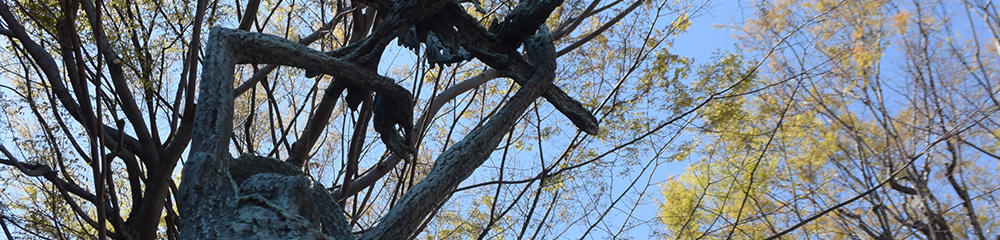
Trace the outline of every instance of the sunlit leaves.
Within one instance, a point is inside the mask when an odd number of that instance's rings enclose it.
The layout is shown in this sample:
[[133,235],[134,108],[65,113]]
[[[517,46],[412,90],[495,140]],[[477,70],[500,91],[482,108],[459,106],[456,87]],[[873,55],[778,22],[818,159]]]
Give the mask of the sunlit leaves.
[[[748,20],[743,38],[751,54],[771,51],[760,46],[777,45],[759,74],[759,81],[746,90],[732,89],[740,100],[724,99],[718,104],[708,104],[702,112],[705,120],[695,153],[682,155],[693,161],[690,171],[675,177],[662,186],[665,199],[660,215],[669,233],[684,237],[727,238],[731,237],[756,238],[769,236],[813,214],[824,214],[784,238],[893,238],[928,235],[927,230],[909,223],[938,221],[936,237],[981,238],[983,232],[996,231],[996,221],[983,215],[993,216],[995,203],[996,175],[988,162],[996,158],[978,154],[984,146],[996,146],[995,121],[978,119],[994,119],[997,112],[984,107],[996,104],[984,79],[994,74],[979,69],[995,69],[995,52],[970,43],[991,41],[989,35],[977,35],[971,32],[983,31],[976,19],[956,20],[949,12],[956,7],[975,12],[974,6],[940,2],[762,1],[754,19]],[[752,185],[743,184],[749,171],[770,177]],[[749,208],[733,209],[731,199],[749,199]],[[836,205],[855,195],[864,197],[843,206]],[[978,192],[974,197],[963,197],[955,192]],[[953,136],[942,134],[957,129],[967,129]],[[765,232],[755,232],[755,227],[766,227]],[[938,201],[941,205],[919,203]],[[733,212],[744,214],[736,219]],[[892,183],[878,186],[888,179]]]
[[640,79],[639,84],[634,88],[638,91],[651,92],[661,92],[666,93],[661,97],[665,100],[672,103],[668,105],[660,105],[667,111],[676,114],[691,107],[694,102],[694,98],[687,83],[682,81],[689,77],[691,70],[691,59],[670,53],[666,50],[662,50],[655,54],[651,67]]
[[727,97],[709,103],[704,109],[703,114],[707,119],[707,124],[712,126],[717,125],[725,125],[732,121],[744,120],[741,106],[743,102],[742,94],[746,92],[754,83],[754,77],[747,64],[743,62],[741,55],[729,53],[721,56],[717,56],[712,63],[701,67],[697,72],[698,76],[693,85],[693,91],[703,96],[698,100],[702,100],[709,95],[718,92],[724,92]]
[[[23,6],[25,11],[29,18],[33,19],[36,24],[47,33],[52,34],[57,33],[56,26],[57,22],[63,17],[61,12],[58,12],[59,8],[59,1],[55,0],[44,0],[42,1],[26,0],[16,2]],[[31,31],[30,27],[27,27],[29,32]]]
[[[487,229],[492,239],[510,236],[523,224],[533,225],[526,232],[539,230],[538,238],[546,239],[599,230],[576,229],[584,222],[610,222],[601,211],[622,209],[647,202],[648,192],[640,182],[664,160],[677,161],[699,155],[693,144],[672,147],[671,140],[681,128],[678,123],[664,129],[655,127],[691,108],[717,90],[733,94],[697,113],[717,126],[739,122],[746,111],[735,107],[745,101],[736,95],[746,92],[754,81],[744,81],[742,60],[736,56],[720,54],[716,64],[696,68],[692,59],[671,53],[672,38],[691,27],[692,18],[702,14],[687,1],[644,1],[644,6],[604,30],[605,24],[629,7],[630,2],[595,2],[599,13],[579,15],[591,2],[567,2],[551,15],[546,24],[554,29],[578,18],[581,24],[556,41],[556,49],[575,48],[559,58],[556,84],[598,116],[602,126],[599,136],[583,135],[546,101],[539,100],[511,131],[509,145],[503,144],[467,184],[504,180],[454,193],[458,199],[443,206],[438,218],[428,223],[427,237],[474,238]],[[183,138],[180,116],[194,107],[185,100],[194,94],[186,89],[198,81],[200,49],[192,49],[196,2],[104,0],[101,21],[124,69],[124,91],[134,94],[141,116],[136,122],[154,130],[152,146],[168,145],[171,139]],[[459,95],[428,119],[429,127],[421,140],[419,160],[399,165],[366,192],[344,202],[356,231],[368,231],[407,188],[422,178],[441,151],[490,118],[520,86],[507,78],[496,78]],[[306,79],[301,70],[280,67],[235,100],[234,151],[284,157],[301,132],[333,78]],[[14,126],[28,126],[11,132],[25,161],[51,164],[66,163],[71,176],[59,176],[89,189],[95,185],[84,162],[92,144],[83,127],[66,114],[57,102],[46,102],[51,89],[35,77],[29,64],[17,78],[37,85],[25,91],[26,84],[14,84],[16,90],[36,94],[28,99],[41,101],[34,107],[7,100],[15,106],[4,111],[21,111],[10,115]],[[344,18],[311,48],[327,51],[344,46],[356,21],[351,13],[335,15],[355,6],[353,2],[263,1],[251,30],[297,40],[331,19]],[[320,141],[310,154],[314,160],[306,167],[313,179],[333,188],[344,180],[380,167],[385,153],[372,134],[359,135],[358,172],[345,172],[351,133],[360,117],[359,112],[338,104]],[[446,67],[428,67],[418,55],[411,61],[396,61],[386,54],[378,70],[392,69],[389,75],[419,98],[415,110],[421,112],[434,95],[485,70],[477,60]],[[124,135],[135,136],[135,125],[116,125],[124,119],[116,89],[110,84],[106,59],[99,59],[91,24],[82,17],[77,22],[82,46],[83,86],[93,95],[71,100],[92,101],[101,95],[103,124],[121,129]],[[159,162],[139,158],[132,170],[119,165],[126,157],[111,157],[112,170],[121,216],[129,216],[131,200],[147,195],[148,174]],[[18,2],[27,6],[19,14],[50,52],[54,25],[60,14],[55,1]],[[206,41],[206,30],[214,26],[234,27],[247,9],[243,2],[211,2],[199,41]],[[487,27],[513,8],[517,1],[483,1],[480,10],[471,3],[461,3],[467,12]],[[61,196],[36,194],[29,199],[61,205],[57,208],[37,208],[30,213],[54,209],[68,213]],[[233,86],[240,86],[261,66],[240,65]],[[37,127],[50,118],[68,122],[67,127]],[[606,196],[626,191],[625,201],[611,203]],[[36,119],[24,112],[32,107],[42,112]],[[771,176],[770,166],[762,166],[759,176]],[[112,152],[138,149],[131,146],[105,149]],[[92,235],[92,227],[81,225],[85,236]],[[759,149],[759,138],[744,140]],[[54,225],[78,220],[52,219]],[[85,206],[86,216],[94,215],[93,208]],[[637,183],[622,190],[620,182]],[[136,192],[128,192],[128,183],[134,183]],[[663,152],[659,149],[678,149],[678,153]],[[749,191],[748,195],[757,196],[766,192]],[[43,233],[60,230],[39,227]],[[69,140],[79,140],[80,147],[73,146]],[[734,177],[746,173],[726,172]]]
[[680,13],[677,17],[671,24],[671,28],[678,29],[676,30],[681,32],[686,31],[687,28],[691,26],[690,20],[690,16],[685,13]]
[[912,20],[913,16],[910,12],[905,10],[901,10],[895,14],[892,18],[892,27],[896,29],[897,34],[905,34],[907,31],[909,26],[908,22]]

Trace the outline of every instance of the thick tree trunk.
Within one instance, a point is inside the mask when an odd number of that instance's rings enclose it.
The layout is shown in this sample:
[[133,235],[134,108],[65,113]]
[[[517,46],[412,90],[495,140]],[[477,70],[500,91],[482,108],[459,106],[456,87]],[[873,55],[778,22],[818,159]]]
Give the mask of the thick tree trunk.
[[[251,237],[257,239],[345,239],[352,238],[344,213],[323,185],[311,182],[293,165],[274,159],[252,156],[233,159],[228,153],[233,117],[233,82],[235,65],[242,63],[262,63],[288,65],[332,76],[349,86],[376,92],[382,98],[381,107],[393,110],[393,117],[403,111],[412,116],[413,96],[393,80],[357,65],[374,57],[370,53],[380,53],[389,42],[416,24],[417,31],[430,31],[443,39],[452,39],[450,48],[461,48],[523,85],[516,93],[486,124],[472,132],[439,156],[427,177],[408,191],[380,222],[361,237],[365,239],[392,239],[414,235],[420,225],[430,214],[433,207],[447,200],[450,192],[481,165],[516,121],[537,98],[544,96],[588,132],[596,132],[596,121],[581,105],[552,84],[556,63],[555,49],[545,26],[539,32],[501,28],[495,33],[489,33],[462,11],[457,12],[455,3],[440,4],[435,1],[416,1],[404,6],[392,6],[392,11],[368,39],[332,53],[321,53],[300,44],[271,35],[220,28],[213,29],[206,46],[206,55],[190,155],[183,169],[177,204],[181,214],[181,236],[185,239],[218,239]],[[544,20],[561,1],[541,0],[521,4],[503,24],[522,27],[541,26]],[[522,42],[528,54],[528,60],[513,50]],[[432,17],[425,21],[419,18],[446,14],[456,15],[450,20]],[[412,117],[408,122],[397,122],[401,119],[381,119],[403,126],[412,126]],[[426,14],[403,14],[405,9],[423,9]],[[500,44],[498,36],[507,40]]]
[[234,160],[228,152],[233,116],[233,76],[236,63],[257,60],[238,52],[249,51],[254,54],[253,48],[243,48],[249,45],[272,48],[272,51],[303,46],[272,36],[254,34],[219,28],[212,30],[206,49],[205,68],[200,86],[199,104],[189,160],[183,169],[178,204],[181,215],[181,236],[185,239],[226,239],[248,237],[255,239],[349,239],[349,229],[342,211],[324,186],[318,183],[313,183],[293,166],[278,160],[247,155]]

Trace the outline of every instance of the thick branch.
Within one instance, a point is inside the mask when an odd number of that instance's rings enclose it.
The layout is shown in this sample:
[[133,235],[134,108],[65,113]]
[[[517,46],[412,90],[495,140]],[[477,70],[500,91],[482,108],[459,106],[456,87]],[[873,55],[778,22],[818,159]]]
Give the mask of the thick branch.
[[[444,104],[451,101],[460,94],[481,85],[489,80],[499,77],[500,73],[494,69],[489,69],[482,73],[446,89],[434,97],[432,102],[416,122],[414,132],[410,134],[410,142],[418,142],[426,128],[437,113]],[[392,154],[382,162],[360,177],[341,187],[334,190],[333,195],[338,197],[347,196],[352,196],[361,190],[372,185],[386,174],[402,160],[401,156],[397,154]],[[347,193],[343,193],[346,188]]]
[[[122,67],[122,63],[102,27],[92,27],[95,39],[100,46],[101,53],[104,57],[114,86],[115,94],[120,100],[123,112],[129,120],[137,137],[142,145],[145,151],[140,153],[141,158],[148,161],[155,159],[158,154],[159,149],[157,148],[158,142],[154,142],[147,127],[143,116],[127,83]],[[90,0],[82,0],[81,4],[86,12],[91,26],[101,26],[100,21],[97,17],[96,6]]]
[[195,238],[215,238],[232,235],[243,231],[235,227],[238,223],[225,221],[236,216],[237,208],[247,198],[241,195],[230,175],[232,160],[228,153],[229,139],[232,134],[233,101],[234,90],[231,85],[234,79],[235,63],[269,63],[289,65],[331,75],[350,85],[377,92],[391,99],[393,104],[412,108],[412,97],[407,90],[399,86],[392,80],[350,62],[316,51],[297,43],[271,35],[220,28],[214,28],[206,47],[205,70],[202,75],[199,100],[191,144],[190,157],[183,170],[178,202],[182,220],[182,237]]
[[[429,24],[446,25],[445,30],[451,26],[459,26],[460,31],[465,31],[460,36],[466,44],[462,46],[488,50],[481,50],[481,56],[489,56],[489,51],[499,51],[502,55],[506,55],[504,60],[492,61],[493,66],[503,67],[505,73],[519,83],[525,83],[523,75],[533,71],[531,66],[526,62],[520,59],[520,55],[510,49],[505,51],[494,38],[463,10],[455,5],[446,5],[442,11],[427,20]],[[415,132],[411,134],[411,141],[416,141],[425,127],[444,103],[451,101],[454,97],[463,92],[501,75],[496,67],[487,71],[478,76],[462,82],[440,93],[417,121]],[[544,96],[582,130],[595,135],[598,127],[596,120],[590,112],[583,108],[581,104],[552,84]],[[352,182],[339,188],[334,191],[334,196],[350,196],[373,184],[403,159],[399,155],[393,154],[370,171]],[[542,22],[526,21],[534,18],[510,16],[508,22],[514,26],[522,24],[533,24],[538,27]],[[377,8],[388,7],[384,1],[364,1],[369,5]],[[514,13],[521,14],[534,14],[528,11],[521,10]],[[513,31],[513,27],[503,31],[497,30],[498,32]],[[524,38],[520,38],[518,43],[523,42]],[[343,54],[329,53],[335,56]],[[508,68],[511,63],[516,66]],[[504,33],[510,36],[514,33]],[[506,59],[511,59],[509,64]],[[341,193],[346,189],[346,194]],[[523,9],[521,5],[517,9]]]
[[[236,87],[235,94],[236,96],[240,96],[263,79],[270,73],[277,68],[278,65],[274,64],[270,64],[264,66],[252,75],[247,81]],[[318,40],[328,32],[330,28],[331,28],[338,23],[344,18],[344,13],[349,11],[338,9],[338,12],[334,19],[326,23],[320,28],[298,41],[301,44],[308,45]]]
[[490,29],[495,35],[502,47],[512,50],[515,49],[530,36],[535,32],[531,31],[525,31],[525,29],[538,29],[551,14],[551,12],[563,2],[562,0],[526,0],[520,2],[504,19],[496,28]]
[[0,15],[6,24],[11,35],[19,41],[26,51],[31,57],[45,76],[52,88],[52,92],[56,95],[60,102],[71,116],[78,121],[82,122],[82,118],[79,106],[70,94],[61,76],[60,69],[51,54],[28,36],[24,26],[20,24],[13,15],[8,6],[5,0],[0,3]]
[[[491,67],[495,68],[514,79],[519,84],[524,84],[532,71],[532,67],[522,60],[514,48],[527,36],[533,32],[524,29],[537,29],[551,13],[554,8],[563,2],[559,0],[527,0],[518,5],[512,13],[506,17],[503,25],[512,27],[502,27],[495,30],[499,36],[489,33],[456,2],[442,1],[447,3],[439,10],[427,17],[423,21],[416,24],[418,31],[429,29],[449,32],[439,32],[438,35],[450,35],[477,58]],[[579,128],[589,134],[596,134],[598,130],[598,124],[596,118],[578,102],[556,86],[551,84],[543,96]],[[389,1],[367,0],[362,2],[379,10],[389,9],[391,5]],[[397,37],[399,32],[392,32],[397,35],[386,34],[382,35],[373,34],[365,44],[371,44],[375,41],[388,41],[392,38],[378,40],[379,37]],[[358,49],[358,45],[351,45],[345,48]],[[502,37],[512,42],[500,41],[497,37]],[[402,25],[406,27],[397,29],[408,29],[408,25]],[[395,26],[391,24],[382,24],[388,26]],[[394,6],[394,10],[400,6]]]
[[474,130],[439,156],[428,176],[408,191],[386,215],[373,230],[362,236],[361,239],[386,239],[401,236],[408,236],[419,227],[420,223],[433,211],[435,206],[447,200],[451,191],[467,178],[487,159],[509,129],[513,127],[520,115],[550,86],[554,76],[555,62],[554,47],[548,37],[548,32],[544,30],[540,37],[544,40],[535,41],[542,46],[525,47],[530,52],[541,52],[543,57],[535,58],[549,60],[549,62],[538,63],[540,68],[534,70],[531,79],[483,126]]
[[[199,106],[196,110],[193,133],[189,158],[182,170],[182,178],[178,195],[178,207],[181,217],[181,236],[189,238],[219,238],[233,235],[232,230],[226,226],[225,220],[234,218],[233,206],[237,192],[235,184],[231,179],[227,170],[231,158],[228,153],[229,139],[232,133],[232,122],[234,101],[232,84],[234,77],[236,60],[228,43],[229,38],[220,27],[212,30],[205,51],[204,70],[199,88],[201,93],[198,98]],[[203,193],[213,193],[204,197]]]
[[338,80],[342,80],[348,85],[374,91],[390,98],[399,103],[412,106],[412,96],[409,91],[395,83],[392,79],[380,75],[373,70],[367,69],[359,65],[341,58],[334,57],[289,40],[272,35],[240,31],[222,28],[213,29],[217,34],[229,36],[226,44],[240,51],[229,53],[237,63],[275,64],[298,67],[332,76]]
[[[452,26],[462,33],[456,36],[462,39],[462,46],[470,52],[476,58],[490,66],[502,72],[513,79],[519,84],[525,84],[529,74],[533,71],[533,67],[521,58],[519,54],[512,49],[505,48],[503,44],[489,33],[459,6],[455,4],[448,5],[438,14],[427,19],[434,24],[445,26]],[[550,84],[543,96],[579,128],[589,134],[596,134],[598,130],[598,124],[596,118],[577,101],[556,86]]]

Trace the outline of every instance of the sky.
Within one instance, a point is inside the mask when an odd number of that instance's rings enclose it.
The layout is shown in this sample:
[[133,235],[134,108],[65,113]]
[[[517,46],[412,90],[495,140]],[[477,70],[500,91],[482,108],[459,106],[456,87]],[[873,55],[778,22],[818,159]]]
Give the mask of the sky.
[[687,32],[677,37],[674,43],[672,50],[679,55],[695,58],[699,63],[703,63],[708,60],[716,49],[721,50],[733,50],[736,42],[732,37],[736,32],[731,28],[735,25],[741,22],[744,17],[740,9],[742,7],[740,1],[711,1],[702,15],[696,16],[690,21],[692,23]]
[[[711,1],[701,15],[696,15],[690,21],[691,25],[686,32],[677,37],[670,49],[672,53],[695,59],[695,66],[708,63],[714,53],[721,51],[735,51],[736,40],[731,37],[737,33],[732,27],[742,22],[743,16],[739,9],[747,5],[740,6],[740,1]],[[646,194],[655,199],[648,201],[643,201],[633,209],[627,209],[632,203],[618,203],[616,207],[617,215],[613,212],[604,220],[611,230],[615,230],[626,220],[625,216],[630,213],[635,218],[628,221],[657,221],[656,216],[659,205],[663,198],[660,192],[659,183],[663,182],[672,177],[685,171],[690,161],[683,161],[663,164],[640,178],[650,180]],[[626,230],[621,237],[631,237],[637,239],[642,239],[649,236],[655,229],[663,226],[656,222],[647,223],[648,228],[634,228]],[[611,195],[616,196],[629,187],[630,181],[616,181],[612,186]],[[584,239],[607,239],[611,237],[601,231],[593,231]],[[676,139],[674,145],[688,139]],[[690,137],[690,134],[682,134],[680,138]],[[567,234],[566,237],[574,238],[572,234]],[[647,184],[641,180],[636,184]],[[633,188],[643,188],[638,185]]]
[[[691,25],[687,32],[677,38],[671,48],[672,52],[682,56],[694,58],[696,64],[705,64],[711,59],[712,54],[721,50],[734,50],[736,41],[730,37],[736,32],[730,28],[744,18],[739,11],[740,6],[738,1],[712,1],[703,13],[690,20]],[[656,184],[684,171],[689,163],[686,162],[675,162],[666,164],[648,173],[648,179],[652,180],[649,184],[647,193],[658,200],[662,198],[659,192],[659,188]],[[412,53],[405,49],[397,48],[388,48],[385,54],[379,72],[385,74],[392,70],[391,67],[399,66],[400,64],[415,61]],[[634,209],[632,215],[640,220],[655,220],[655,216],[658,206],[657,201],[644,201]],[[623,215],[612,214],[603,220],[610,226],[620,226],[625,220]],[[610,192],[613,196],[617,196],[628,187],[630,181],[613,182],[613,188]],[[649,229],[636,229],[627,230],[626,236],[641,238],[648,235]],[[595,231],[586,237],[600,239],[609,238],[600,231]],[[619,203],[616,207],[621,208],[632,205]],[[13,146],[12,143],[4,141],[3,144],[7,146]],[[575,234],[567,234],[563,237],[573,237]],[[1,46],[6,46],[7,42],[3,40]],[[660,226],[657,224],[651,224],[648,226]],[[641,180],[639,184],[646,184]],[[186,153],[182,159],[186,159]],[[5,81],[1,83],[8,85]],[[178,173],[181,168],[177,168]]]
[[[659,184],[676,175],[686,171],[689,161],[682,161],[663,164],[643,172],[633,172],[640,179],[636,186],[630,186],[632,179],[610,179],[611,190],[601,197],[602,202],[596,207],[600,208],[625,191],[634,192],[636,188],[645,189],[649,199],[645,199],[633,208],[630,202],[619,202],[610,213],[595,230],[584,238],[605,239],[611,237],[604,229],[614,232],[627,221],[652,221],[643,225],[649,227],[625,229],[624,236],[641,239],[647,236],[656,228],[663,227],[657,222],[656,215],[662,197],[659,191]],[[713,54],[720,51],[735,51],[736,40],[731,37],[739,32],[733,28],[739,26],[754,10],[748,3],[741,1],[718,0],[710,2],[700,13],[690,20],[691,25],[684,34],[679,35],[668,49],[674,54],[695,59],[694,66],[709,63]],[[396,47],[394,42],[383,56],[383,61],[378,72],[387,75],[395,68],[404,65],[411,65],[416,60],[413,54],[408,50]],[[8,140],[11,133],[0,133],[0,144],[10,147],[15,145]],[[580,238],[584,232],[570,232],[561,236],[567,238]],[[573,230],[581,229],[585,230],[589,224],[582,226],[573,226]],[[0,85],[10,85],[7,79],[0,79]],[[7,41],[0,41],[0,47],[8,47]],[[544,146],[547,152],[559,147]],[[682,134],[682,139],[677,139],[672,145],[686,140]],[[499,159],[497,155],[488,161]],[[634,219],[624,218],[630,214]],[[181,159],[187,159],[185,153]],[[177,167],[177,173],[182,169]],[[0,89],[2,95],[4,90]]]
[[[713,1],[703,15],[697,16],[691,20],[691,24],[687,32],[677,37],[672,47],[670,48],[672,52],[681,56],[688,57],[695,59],[695,66],[708,63],[710,62],[713,53],[721,51],[734,51],[736,42],[732,37],[736,32],[732,28],[733,24],[741,19],[738,10],[739,8],[738,1]],[[654,173],[668,176],[680,173],[684,171],[688,164],[687,162],[668,163],[668,168],[662,170],[662,173]]]
[[[632,194],[648,183],[645,193],[655,199],[643,199],[634,209],[630,208],[635,202],[619,201],[598,226],[587,235],[583,237],[583,231],[572,230],[586,230],[590,224],[581,224],[571,227],[571,231],[564,232],[559,238],[574,239],[584,237],[584,239],[607,239],[614,238],[607,231],[615,232],[628,220],[630,225],[637,221],[650,221],[642,227],[627,229],[618,237],[647,238],[655,229],[663,226],[657,222],[656,215],[662,197],[659,184],[676,175],[686,171],[689,161],[665,163],[649,169],[645,173],[633,172],[640,180],[628,191],[631,181],[617,181],[612,178],[612,188],[599,204],[608,204],[625,190]],[[744,13],[739,10],[747,5],[738,1],[711,1],[701,13],[690,20],[691,25],[686,33],[679,35],[670,48],[671,53],[695,59],[695,66],[709,63],[713,54],[722,51],[734,51],[736,42],[732,37],[737,32],[732,28],[742,23]],[[414,54],[407,49],[398,47],[393,42],[383,55],[379,72],[386,75],[395,68],[411,66],[416,59]],[[489,174],[478,171],[469,180],[473,180],[479,174]],[[688,139],[676,139],[672,144],[676,144]],[[499,155],[495,154],[489,161],[500,159]],[[551,146],[541,146],[547,149],[559,149]],[[660,20],[669,23],[673,16],[668,16],[668,20]],[[630,220],[624,218],[630,214],[634,217]],[[690,137],[690,134],[683,134],[681,138]],[[464,200],[452,198],[451,202]]]

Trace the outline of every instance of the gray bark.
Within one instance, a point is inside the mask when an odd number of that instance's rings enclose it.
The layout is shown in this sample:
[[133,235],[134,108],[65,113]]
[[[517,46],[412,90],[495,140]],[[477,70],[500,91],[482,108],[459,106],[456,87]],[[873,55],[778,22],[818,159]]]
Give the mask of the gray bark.
[[[332,58],[298,44],[274,36],[217,28],[212,30],[206,49],[205,69],[202,75],[196,121],[189,159],[184,166],[178,196],[178,206],[181,216],[181,236],[185,239],[233,239],[238,238],[269,239],[348,239],[350,230],[341,209],[321,184],[312,182],[295,167],[275,159],[246,155],[234,160],[228,153],[233,114],[233,76],[236,63],[251,62],[262,63],[269,59],[279,60],[284,59],[310,54],[319,58]],[[408,92],[391,81],[370,72],[345,70],[335,73],[367,80],[362,86],[368,86],[381,93],[408,96]],[[325,65],[360,70],[347,62],[325,59]]]
[[526,85],[521,86],[515,94],[487,123],[471,132],[439,156],[427,177],[410,189],[371,232],[364,234],[360,239],[390,239],[401,236],[410,236],[437,205],[446,200],[452,191],[489,157],[505,135],[514,125],[516,121],[536,99],[542,95],[553,81],[556,64],[554,47],[546,29],[525,43],[525,48],[534,60],[541,60],[545,62],[533,62],[536,67]]
[[[420,223],[426,220],[435,206],[448,200],[451,191],[481,165],[529,106],[541,96],[546,96],[554,104],[588,132],[596,132],[596,121],[581,105],[552,84],[556,63],[555,49],[547,29],[543,27],[535,35],[502,28],[490,34],[463,12],[454,19],[444,19],[439,16],[443,13],[454,15],[456,4],[427,0],[410,2],[406,6],[394,6],[388,17],[367,40],[344,48],[335,53],[321,53],[300,44],[271,35],[220,28],[213,29],[206,45],[204,67],[189,159],[184,166],[178,196],[178,206],[181,216],[181,235],[183,239],[348,239],[353,237],[341,207],[321,184],[312,182],[293,165],[274,159],[247,155],[234,159],[227,152],[232,131],[234,91],[232,86],[235,65],[243,63],[288,65],[333,76],[351,86],[373,91],[384,97],[386,107],[409,110],[412,116],[413,96],[393,80],[356,64],[370,58],[367,52],[380,52],[388,42],[416,24],[418,29],[441,30],[440,24],[451,24],[470,34],[434,32],[437,37],[449,37],[451,42],[469,50],[470,54],[502,72],[522,85],[517,92],[487,123],[473,131],[439,156],[427,177],[405,193],[376,226],[359,237],[366,239],[395,239],[415,235]],[[541,26],[545,18],[561,1],[542,1],[529,5],[537,11],[518,10],[515,17],[504,23],[521,26]],[[513,51],[523,41],[529,60]],[[426,13],[417,17],[400,9],[424,9]],[[518,43],[498,43],[494,35],[502,36]]]

